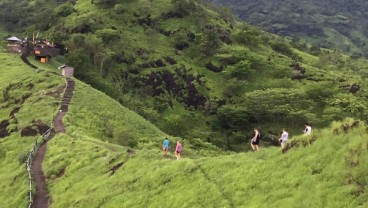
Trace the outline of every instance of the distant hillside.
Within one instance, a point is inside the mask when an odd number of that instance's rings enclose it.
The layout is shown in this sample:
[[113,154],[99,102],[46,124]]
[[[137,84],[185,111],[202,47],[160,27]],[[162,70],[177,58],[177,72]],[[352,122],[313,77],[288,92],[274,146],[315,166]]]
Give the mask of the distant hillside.
[[368,2],[363,0],[348,1],[334,0],[318,0],[302,1],[282,0],[272,1],[260,0],[256,1],[248,0],[206,0],[212,2],[218,5],[223,5],[231,7],[233,12],[242,19],[250,23],[261,27],[270,32],[284,36],[287,36],[312,43],[320,47],[341,49],[356,56],[368,56],[368,45],[366,45],[368,32],[367,22],[368,16],[367,12],[368,8]]
[[[193,0],[142,0],[118,1],[80,0],[76,1],[38,1],[37,6],[27,1],[3,1],[1,10],[4,17],[0,21],[11,19],[13,24],[3,23],[9,35],[17,32],[25,36],[31,37],[39,32],[39,36],[68,46],[69,52],[66,56],[55,58],[60,62],[69,64],[76,67],[76,77],[102,91],[129,109],[134,111],[168,134],[194,141],[198,139],[212,143],[224,149],[239,151],[248,150],[247,144],[252,134],[252,127],[260,126],[267,145],[278,145],[276,140],[282,127],[290,128],[292,134],[298,134],[306,121],[317,127],[329,126],[330,122],[350,116],[367,118],[366,83],[368,63],[363,60],[351,58],[336,51],[325,50],[306,44],[292,42],[237,21],[227,9],[213,8]],[[108,121],[113,115],[103,118]],[[120,134],[113,132],[114,137]],[[40,19],[44,15],[50,17]],[[107,134],[113,134],[107,130]]]

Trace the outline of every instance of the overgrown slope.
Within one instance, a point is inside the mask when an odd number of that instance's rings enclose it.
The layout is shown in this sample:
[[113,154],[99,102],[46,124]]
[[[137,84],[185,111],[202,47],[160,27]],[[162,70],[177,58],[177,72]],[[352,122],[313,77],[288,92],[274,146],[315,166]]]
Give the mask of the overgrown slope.
[[51,126],[53,117],[58,109],[64,87],[64,82],[61,77],[46,71],[36,71],[24,64],[21,60],[18,55],[4,53],[3,48],[1,48],[0,57],[0,148],[0,163],[1,167],[0,174],[0,185],[4,191],[0,198],[1,202],[1,207],[26,207],[28,204],[28,176],[25,167],[25,161],[35,139],[37,137]]
[[[281,127],[288,127],[292,133],[300,132],[304,123],[309,122],[316,127],[328,126],[332,121],[354,116],[367,119],[366,82],[368,64],[363,60],[356,60],[335,51],[325,50],[307,45],[296,48],[288,41],[235,20],[228,11],[221,9],[212,9],[195,0],[169,0],[91,1],[87,0],[69,1],[53,1],[48,4],[39,0],[36,9],[44,8],[37,17],[32,15],[33,4],[22,1],[24,5],[18,8],[28,14],[28,18],[14,17],[14,21],[26,21],[25,27],[20,25],[17,29],[30,37],[34,33],[41,30],[41,35],[54,41],[66,43],[70,53],[65,57],[57,57],[59,61],[68,63],[76,68],[76,76],[115,99],[126,107],[138,113],[164,131],[170,134],[191,140],[199,138],[217,145],[222,148],[240,151],[245,150],[244,145],[252,132],[253,126],[260,126],[267,141],[271,144],[278,135]],[[51,16],[50,20],[37,21],[43,11]],[[16,7],[5,0],[2,8]],[[114,132],[115,136],[120,132]]]
[[368,8],[367,2],[363,0],[349,1],[334,0],[330,1],[325,0],[319,1],[315,0],[309,1],[297,1],[285,0],[272,1],[230,0],[205,0],[216,4],[229,6],[235,14],[244,20],[254,25],[257,25],[270,32],[285,36],[287,36],[314,44],[320,47],[331,48],[337,48],[349,53],[356,57],[366,56],[368,48],[366,44],[367,38],[367,16],[366,11]]
[[[27,173],[25,169],[25,161],[35,139],[48,129],[52,124],[53,119],[60,106],[62,95],[66,83],[53,63],[45,65],[31,61],[39,67],[35,70],[22,62],[18,54],[5,53],[3,49],[0,53],[0,86],[1,90],[0,95],[0,161],[1,165],[0,172],[0,186],[6,191],[0,196],[1,206],[10,207],[26,207],[29,199],[28,190],[29,186]],[[109,165],[117,160],[139,151],[149,151],[160,152],[161,143],[164,137],[169,137],[172,142],[182,139],[168,136],[140,116],[122,106],[104,94],[77,80],[76,87],[71,105],[65,119],[67,127],[66,134],[57,135],[48,146],[48,154],[57,156],[46,156],[53,160],[58,156],[58,160],[49,167],[44,168],[50,182],[56,178],[69,173],[69,163],[71,159],[83,164],[94,170],[99,170],[98,166],[82,160],[84,156],[93,160],[97,157],[104,157],[103,164]],[[216,155],[222,154],[220,150],[210,144],[197,141],[195,148],[184,140],[187,151],[186,157],[196,158],[207,154]],[[52,146],[53,142],[66,144],[62,148],[62,152],[58,149],[54,150]],[[84,174],[75,176],[82,178]],[[59,197],[55,194],[51,198]]]

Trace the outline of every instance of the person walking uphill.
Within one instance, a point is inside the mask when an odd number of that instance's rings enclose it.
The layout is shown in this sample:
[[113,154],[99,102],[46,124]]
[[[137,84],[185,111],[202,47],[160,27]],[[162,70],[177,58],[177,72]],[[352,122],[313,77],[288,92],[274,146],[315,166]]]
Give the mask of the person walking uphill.
[[253,138],[251,140],[251,146],[254,152],[258,151],[259,150],[259,146],[260,136],[259,130],[256,128],[254,128],[254,132],[255,134]]
[[175,151],[175,155],[178,161],[180,158],[182,149],[182,145],[181,145],[180,141],[177,141],[176,150]]
[[310,135],[312,130],[311,126],[308,124],[303,125],[305,126],[304,133],[304,135]]
[[166,139],[164,140],[162,148],[163,152],[163,156],[166,157],[168,152],[170,142],[169,142],[168,138],[164,138]]
[[286,143],[288,139],[288,131],[287,133],[285,127],[284,129],[283,127],[281,136],[279,140],[279,141],[281,145],[282,151],[285,147]]

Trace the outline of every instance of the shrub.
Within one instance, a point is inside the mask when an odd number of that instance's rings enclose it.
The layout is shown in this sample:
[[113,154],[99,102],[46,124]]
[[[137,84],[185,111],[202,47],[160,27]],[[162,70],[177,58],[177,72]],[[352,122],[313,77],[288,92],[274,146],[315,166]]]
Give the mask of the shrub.
[[72,4],[70,3],[67,3],[63,4],[56,8],[56,11],[57,15],[64,17],[68,16],[73,13],[73,11],[74,9]]
[[22,164],[26,162],[28,158],[29,153],[27,152],[23,152],[25,153],[21,153],[18,158],[19,164]]
[[291,49],[287,44],[281,43],[275,43],[271,45],[272,49],[275,51],[290,57],[294,56],[293,55],[293,53]]
[[120,36],[118,31],[110,29],[101,29],[103,30],[99,30],[96,32],[97,36],[97,37],[101,38],[104,43],[110,43],[114,41],[116,41],[120,39]]

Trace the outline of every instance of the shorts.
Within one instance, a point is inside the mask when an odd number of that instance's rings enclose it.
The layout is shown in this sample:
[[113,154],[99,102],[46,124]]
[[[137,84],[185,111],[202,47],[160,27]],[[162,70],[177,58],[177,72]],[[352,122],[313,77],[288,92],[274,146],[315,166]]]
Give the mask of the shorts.
[[182,152],[180,151],[176,151],[176,153],[180,154]]
[[257,140],[251,142],[251,144],[256,145],[260,144],[259,143],[259,139],[255,139]]
[[163,150],[166,151],[168,150],[168,147],[163,147]]
[[287,140],[283,140],[282,139],[281,144],[286,144]]

